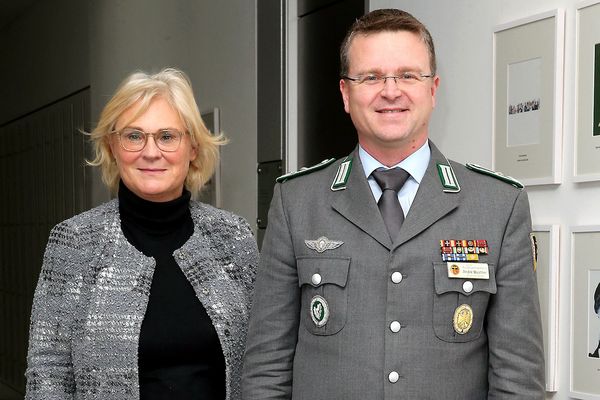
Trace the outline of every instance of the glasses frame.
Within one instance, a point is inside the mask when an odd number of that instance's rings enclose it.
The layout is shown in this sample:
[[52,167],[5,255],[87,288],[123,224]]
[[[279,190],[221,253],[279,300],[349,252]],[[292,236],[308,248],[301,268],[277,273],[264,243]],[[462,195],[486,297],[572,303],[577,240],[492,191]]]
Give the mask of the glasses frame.
[[[395,84],[397,85],[399,81],[403,83],[411,83],[406,76],[409,75],[413,77],[418,77],[414,83],[422,82],[426,79],[433,78],[435,75],[431,73],[429,74],[418,73],[418,72],[407,71],[399,75],[380,75],[371,73],[369,74],[359,75],[354,77],[346,75],[342,75],[341,78],[348,80],[358,85],[365,84],[365,86],[374,86],[372,87],[384,86],[388,78],[389,79],[393,79]],[[367,80],[366,77],[374,77],[374,80]]]
[[[147,132],[141,129],[135,128],[126,127],[119,130],[115,130],[109,133],[118,135],[118,140],[120,145],[123,150],[130,152],[141,152],[146,146],[148,142],[150,135],[153,139],[157,148],[162,152],[172,153],[178,151],[184,136],[189,133],[186,131],[183,132],[176,129],[170,128],[162,128],[154,132]],[[125,147],[121,138],[121,134],[128,129],[142,133],[144,137],[144,143],[142,147],[138,150],[132,150]],[[178,143],[176,148],[172,150],[164,150],[156,139],[156,135],[157,135],[165,131],[176,132],[180,134]]]

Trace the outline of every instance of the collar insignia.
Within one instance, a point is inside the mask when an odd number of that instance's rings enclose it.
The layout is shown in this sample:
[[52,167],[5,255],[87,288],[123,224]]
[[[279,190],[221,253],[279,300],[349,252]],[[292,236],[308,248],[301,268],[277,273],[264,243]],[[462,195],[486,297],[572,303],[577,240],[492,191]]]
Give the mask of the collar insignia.
[[449,163],[445,164],[438,163],[437,167],[440,180],[444,189],[443,191],[449,193],[456,193],[460,191],[460,186],[452,168]]
[[352,157],[347,157],[339,166],[336,174],[331,186],[331,190],[334,191],[342,190],[346,189],[346,187],[350,174],[352,167]]

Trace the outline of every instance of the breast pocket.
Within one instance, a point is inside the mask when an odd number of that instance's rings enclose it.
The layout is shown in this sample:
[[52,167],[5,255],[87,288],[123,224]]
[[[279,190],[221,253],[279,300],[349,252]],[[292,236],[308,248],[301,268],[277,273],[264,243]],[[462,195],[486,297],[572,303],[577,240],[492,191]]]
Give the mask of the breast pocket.
[[301,318],[303,326],[311,333],[317,335],[331,335],[340,331],[346,325],[348,296],[346,289],[350,264],[350,258],[302,257],[297,259],[299,283],[302,293]]
[[496,293],[495,266],[489,263],[489,279],[472,279],[452,278],[448,277],[447,263],[434,263],[434,281],[435,289],[433,305],[433,325],[436,336],[440,339],[449,342],[466,342],[478,339],[481,333],[490,296]]

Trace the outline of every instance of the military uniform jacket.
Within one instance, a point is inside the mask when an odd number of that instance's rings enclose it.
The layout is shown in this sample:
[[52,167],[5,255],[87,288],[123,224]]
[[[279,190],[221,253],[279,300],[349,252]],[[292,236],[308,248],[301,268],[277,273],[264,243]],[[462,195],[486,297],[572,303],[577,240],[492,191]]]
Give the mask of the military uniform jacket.
[[[242,381],[242,397],[246,400],[285,399],[303,400],[426,399],[544,399],[544,362],[538,298],[530,237],[531,227],[528,200],[525,192],[495,178],[474,172],[457,163],[449,163],[430,141],[431,160],[397,239],[392,243],[364,174],[357,150],[351,156],[354,162],[344,190],[331,190],[341,160],[326,168],[276,185],[262,250],[249,329]],[[481,256],[479,262],[489,265],[489,279],[471,279],[472,288],[465,285],[466,279],[450,278],[446,262],[442,262],[440,244],[441,239],[474,239],[487,241],[490,254]],[[473,321],[468,332],[460,334],[454,329],[453,318],[456,309],[464,303],[473,309]],[[445,193],[437,168],[438,163],[452,166],[461,190],[455,193]],[[306,241],[322,238],[337,247],[319,252],[308,247]],[[328,312],[326,323],[322,325],[324,302]],[[321,307],[316,319],[313,306]]]
[[[155,262],[154,258],[146,257],[127,241],[121,229],[118,200],[113,200],[54,226],[50,234],[33,303],[28,358],[26,399],[53,400],[82,399],[113,400],[139,400],[138,355],[139,334],[148,302]],[[247,223],[240,217],[192,200],[190,207],[194,228],[193,234],[183,246],[174,252],[174,257],[211,319],[219,338],[225,359],[227,400],[240,399],[241,362],[245,343],[248,316],[258,254],[254,238]]]

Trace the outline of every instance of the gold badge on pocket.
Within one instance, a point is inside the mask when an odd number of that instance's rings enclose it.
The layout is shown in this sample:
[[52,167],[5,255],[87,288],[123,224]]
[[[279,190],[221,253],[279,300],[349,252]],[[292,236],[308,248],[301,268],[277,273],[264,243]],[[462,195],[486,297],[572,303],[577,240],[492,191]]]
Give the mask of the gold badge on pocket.
[[462,304],[456,308],[454,313],[453,320],[453,324],[455,332],[462,335],[467,333],[470,329],[472,325],[473,321],[473,311],[471,307],[467,304]]

